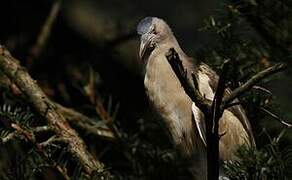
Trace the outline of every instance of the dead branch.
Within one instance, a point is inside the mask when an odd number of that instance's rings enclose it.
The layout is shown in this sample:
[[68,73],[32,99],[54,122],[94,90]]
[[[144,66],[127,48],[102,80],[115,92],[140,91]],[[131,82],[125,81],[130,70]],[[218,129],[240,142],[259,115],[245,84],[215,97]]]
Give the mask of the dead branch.
[[287,122],[286,122],[279,117],[277,115],[270,111],[262,107],[260,109],[275,119],[285,127],[288,128],[292,128],[292,124],[291,124]]
[[35,127],[33,130],[33,132],[37,132],[36,133],[50,131],[51,130],[49,126],[37,126],[39,127]]
[[102,138],[111,141],[116,141],[116,139],[113,133],[107,126],[104,122],[96,122],[92,119],[83,114],[78,112],[74,110],[63,106],[57,103],[55,103],[56,107],[57,107],[59,112],[65,117],[72,126],[85,131],[90,134],[97,136],[98,138]]
[[253,89],[261,91],[271,96],[272,94],[272,92],[265,88],[257,85],[255,85],[251,88]]
[[59,13],[61,5],[61,1],[63,0],[55,0],[53,4],[49,14],[46,19],[39,34],[35,43],[30,50],[28,60],[28,64],[31,65],[33,60],[39,57],[48,39],[49,39],[51,30],[54,23]]
[[[204,113],[206,129],[207,149],[207,164],[208,180],[218,180],[219,174],[219,143],[218,124],[219,120],[222,115],[223,111],[221,111],[220,106],[223,96],[225,88],[225,77],[220,77],[215,95],[213,102],[210,101],[203,97],[199,91],[198,86],[195,75],[192,73],[193,84],[188,77],[188,73],[183,66],[182,62],[179,57],[176,51],[172,47],[166,55],[168,61],[180,82],[186,93],[196,104],[201,110]],[[228,71],[225,65],[223,73],[225,74]]]
[[166,53],[166,57],[173,70],[175,73],[186,93],[196,104],[204,113],[204,114],[208,112],[210,107],[211,107],[212,102],[203,97],[199,91],[197,85],[196,77],[192,75],[192,77],[193,83],[189,77],[188,79],[188,73],[183,66],[183,65],[177,53],[174,48],[172,48]]
[[219,127],[219,121],[222,116],[224,109],[221,109],[221,105],[224,95],[224,93],[226,89],[226,85],[228,81],[227,77],[228,71],[230,65],[230,61],[228,60],[223,63],[223,64],[220,76],[219,77],[218,83],[215,94],[210,111],[206,114],[205,115],[206,136],[207,142],[207,167],[208,179],[211,180],[217,180],[219,176],[219,143],[220,137],[222,137],[225,133],[221,134],[220,135],[218,131]]
[[48,139],[45,141],[38,144],[39,149],[40,148],[44,148],[45,147],[54,145],[54,143],[59,142],[65,141],[64,140],[59,138],[55,135],[54,135],[52,136]]
[[222,104],[224,106],[225,106],[230,103],[235,99],[250,89],[256,84],[260,81],[269,76],[276,73],[284,70],[287,66],[281,63],[278,63],[278,64],[263,70],[252,77],[246,82],[239,87],[232,91],[228,96],[224,97]]
[[96,77],[94,72],[91,68],[90,71],[88,83],[87,87],[85,89],[86,95],[91,103],[95,108],[96,113],[97,113],[104,124],[105,124],[112,134],[114,139],[120,142],[122,141],[121,136],[119,132],[114,123],[114,117],[111,116],[106,110],[100,99],[96,94],[95,87],[95,79]]
[[74,129],[72,129],[61,113],[57,112],[54,104],[44,93],[30,76],[24,68],[20,66],[19,61],[10,55],[10,54],[4,47],[0,46],[0,68],[3,73],[15,84],[16,84],[21,91],[39,114],[43,116],[46,120],[48,124],[55,132],[60,138],[68,139],[68,149],[71,154],[78,159],[82,167],[89,177],[93,172],[98,170],[108,175],[109,175],[104,168],[102,163],[93,158],[93,156],[88,152],[84,143],[82,139],[80,139],[78,135]]

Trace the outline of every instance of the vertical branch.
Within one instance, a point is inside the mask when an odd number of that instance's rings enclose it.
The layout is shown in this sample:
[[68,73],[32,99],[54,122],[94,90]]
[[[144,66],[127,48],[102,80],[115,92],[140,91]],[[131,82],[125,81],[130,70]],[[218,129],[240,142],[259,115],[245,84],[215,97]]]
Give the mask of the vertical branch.
[[[179,57],[176,51],[172,47],[166,55],[166,57],[173,70],[180,82],[186,93],[196,104],[201,110],[205,116],[207,144],[207,164],[208,180],[218,180],[219,174],[219,142],[218,127],[218,123],[223,111],[221,111],[220,107],[224,92],[225,88],[225,78],[220,78],[215,95],[214,101],[212,102],[202,96],[198,89],[198,84],[197,86],[196,78],[194,74],[192,74],[193,84],[187,75],[187,72],[183,66],[182,62]],[[223,67],[222,75],[226,76],[228,67],[226,63]]]
[[216,90],[213,102],[212,101],[211,111],[207,114],[205,122],[206,128],[207,150],[207,164],[208,180],[217,180],[219,176],[219,144],[220,136],[218,131],[219,127],[219,121],[222,116],[224,109],[221,108],[221,105],[226,87],[227,76],[230,60],[229,62],[228,60],[224,62]]

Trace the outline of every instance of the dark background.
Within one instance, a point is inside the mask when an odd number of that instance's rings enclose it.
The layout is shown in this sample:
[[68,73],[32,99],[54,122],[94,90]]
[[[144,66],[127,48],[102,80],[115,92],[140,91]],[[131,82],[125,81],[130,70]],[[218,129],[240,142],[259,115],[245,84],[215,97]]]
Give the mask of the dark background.
[[[255,136],[259,146],[269,142],[269,138],[262,134],[264,128],[272,138],[284,128],[276,121],[268,117],[254,107],[259,106],[269,99],[268,105],[283,119],[289,121],[292,117],[292,88],[291,63],[291,12],[281,11],[278,7],[276,2],[271,0],[250,9],[246,8],[241,9],[244,13],[237,18],[229,18],[227,5],[234,4],[236,8],[236,1],[225,1],[219,2],[214,0],[194,1],[170,1],[164,0],[158,1],[150,0],[146,1],[114,0],[109,1],[103,0],[63,1],[59,14],[52,27],[50,36],[40,56],[29,62],[30,51],[51,8],[53,1],[45,0],[37,0],[25,1],[12,0],[1,2],[0,9],[0,43],[8,48],[12,54],[20,60],[22,65],[26,66],[31,75],[51,98],[64,105],[73,108],[90,115],[94,114],[91,106],[84,94],[83,89],[87,82],[90,71],[94,71],[96,75],[96,90],[105,105],[111,107],[119,104],[118,116],[115,123],[119,129],[129,137],[138,136],[131,139],[130,144],[137,141],[139,145],[144,144],[151,149],[171,150],[171,147],[164,133],[152,112],[144,92],[141,62],[138,57],[139,38],[135,31],[137,23],[145,16],[156,16],[164,19],[170,25],[180,44],[187,54],[206,62],[217,70],[224,57],[234,59],[242,66],[252,63],[256,64],[253,72],[266,67],[262,61],[265,56],[270,65],[280,61],[288,64],[288,70],[260,84],[271,91],[273,95],[268,98],[261,93],[253,91],[244,96],[242,100],[254,129]],[[113,172],[122,176],[134,176],[131,178],[169,178],[170,173],[177,178],[184,178],[185,170],[177,173],[168,171],[176,169],[177,165],[161,162],[148,154],[142,148],[140,154],[131,155],[138,161],[150,160],[139,168],[146,171],[142,175],[131,168],[135,167],[122,155],[118,146],[114,144],[102,141],[92,148],[104,146],[107,148],[101,159]],[[211,30],[203,30],[211,16],[223,23],[228,22],[232,23],[233,38],[223,37]],[[251,42],[250,51],[239,50],[231,51],[232,47],[236,47],[246,40]],[[291,130],[285,136],[284,145],[291,144],[292,139]],[[255,24],[276,33],[271,33],[267,36],[263,34]],[[88,145],[98,140],[85,136]],[[265,21],[267,19],[274,23],[275,28]],[[291,8],[291,3],[287,1],[284,5]],[[5,169],[7,161],[3,161],[2,165]],[[280,31],[283,35],[276,36]],[[147,167],[150,163],[154,167]]]

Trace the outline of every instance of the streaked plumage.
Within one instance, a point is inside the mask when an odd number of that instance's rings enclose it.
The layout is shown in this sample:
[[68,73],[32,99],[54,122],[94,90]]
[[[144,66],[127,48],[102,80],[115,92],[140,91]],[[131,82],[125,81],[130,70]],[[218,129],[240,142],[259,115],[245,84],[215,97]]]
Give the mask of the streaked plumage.
[[[154,17],[147,17],[140,22],[137,28],[138,33],[141,35],[140,56],[145,63],[145,75],[144,84],[148,97],[154,108],[161,117],[174,145],[183,156],[191,161],[191,167],[193,174],[201,179],[206,179],[206,162],[205,127],[204,116],[200,110],[185,93],[179,81],[170,66],[165,56],[169,49],[174,48],[178,54],[184,66],[190,74],[192,71],[196,76],[200,93],[208,99],[213,100],[214,94],[218,80],[217,74],[207,65],[203,63],[198,63],[194,60],[186,55],[182,50],[168,25],[161,19]],[[240,145],[245,144],[254,145],[254,140],[249,122],[244,111],[240,105],[237,105],[225,110],[219,124],[219,132],[226,134],[219,140],[220,160],[227,160],[234,159],[234,153]]]

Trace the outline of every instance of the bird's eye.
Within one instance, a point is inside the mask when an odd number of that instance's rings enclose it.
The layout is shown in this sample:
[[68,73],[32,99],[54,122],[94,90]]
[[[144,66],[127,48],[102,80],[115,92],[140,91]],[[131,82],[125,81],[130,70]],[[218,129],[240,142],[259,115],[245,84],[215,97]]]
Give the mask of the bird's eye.
[[157,35],[157,31],[155,30],[155,26],[153,26],[152,30],[152,34]]

